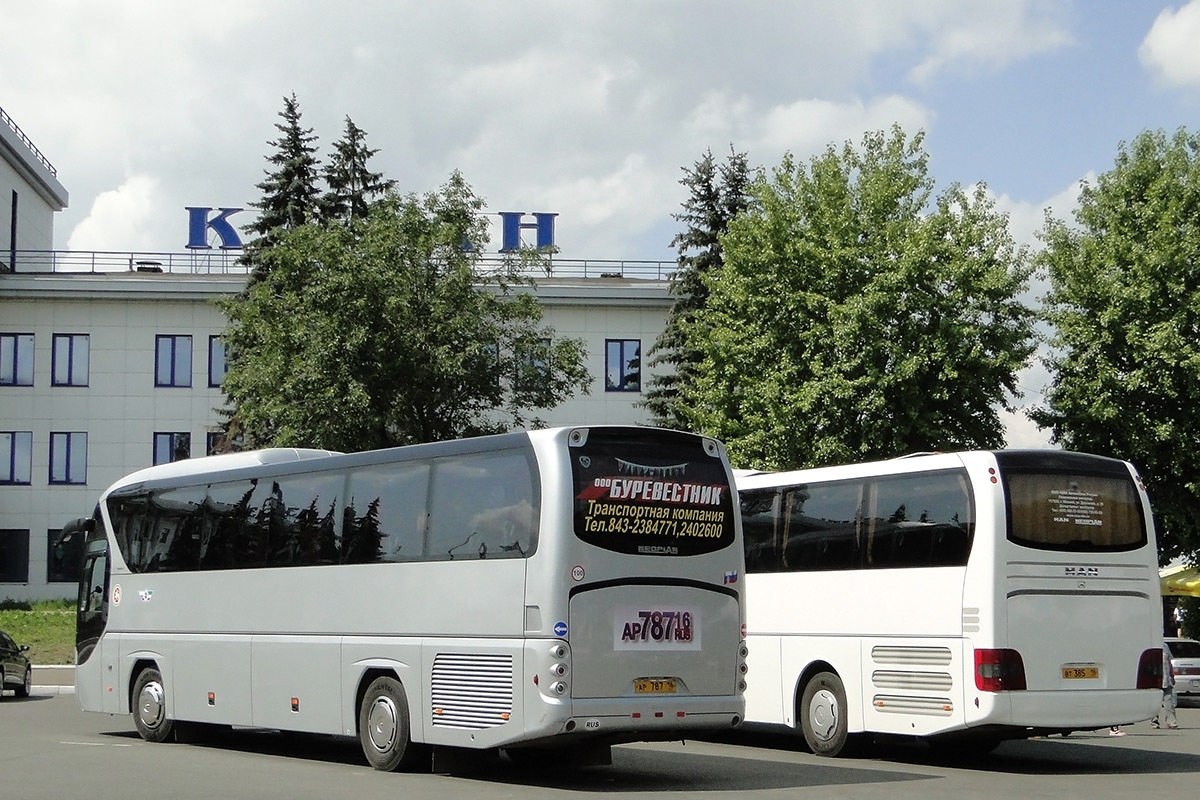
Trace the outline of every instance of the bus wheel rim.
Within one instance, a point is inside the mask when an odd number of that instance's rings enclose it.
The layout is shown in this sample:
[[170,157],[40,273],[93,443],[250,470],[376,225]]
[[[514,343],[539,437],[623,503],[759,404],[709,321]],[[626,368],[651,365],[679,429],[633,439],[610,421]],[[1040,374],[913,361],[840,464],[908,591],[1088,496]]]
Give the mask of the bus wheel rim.
[[385,697],[379,697],[373,703],[368,716],[368,736],[373,747],[381,753],[389,751],[394,743],[398,726],[397,722],[398,716],[397,709],[391,698]]
[[163,719],[165,705],[164,700],[164,693],[161,685],[156,682],[152,682],[144,686],[140,694],[138,711],[140,720],[147,729],[157,728]]
[[821,689],[814,694],[809,709],[809,719],[811,728],[815,736],[822,740],[832,739],[837,727],[839,709],[836,696],[830,691],[826,689]]

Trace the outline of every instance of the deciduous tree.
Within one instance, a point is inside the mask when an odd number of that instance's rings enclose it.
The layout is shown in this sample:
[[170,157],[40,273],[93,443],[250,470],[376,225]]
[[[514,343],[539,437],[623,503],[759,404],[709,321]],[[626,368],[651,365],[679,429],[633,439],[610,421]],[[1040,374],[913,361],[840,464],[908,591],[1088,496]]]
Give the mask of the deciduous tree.
[[779,167],[754,182],[749,210],[730,220],[728,233],[720,239],[725,265],[704,277],[709,293],[706,309],[683,328],[689,344],[703,353],[693,384],[681,386],[680,404],[692,427],[726,441],[737,467],[790,468],[895,456],[914,451],[1001,446],[1004,433],[997,409],[1008,407],[1017,390],[1016,375],[1032,352],[1033,312],[1018,299],[1030,273],[1027,254],[1013,244],[1004,215],[997,212],[982,186],[969,193],[954,185],[934,197],[921,133],[909,139],[898,127],[865,136],[859,149],[847,142],[840,151],[832,146],[805,165],[786,155]]
[[463,249],[464,242],[488,242],[481,201],[456,171],[441,189],[421,197],[391,195],[371,205],[361,226],[310,223],[278,231],[275,243],[259,250],[264,276],[241,295],[221,302],[231,324],[225,334],[229,364],[223,387],[233,409],[231,427],[243,437],[244,446],[306,446],[348,451],[462,437],[539,424],[538,409],[550,408],[588,385],[581,340],[553,337],[553,330],[541,323],[541,306],[515,268],[484,272],[478,249]]
[[1083,185],[1073,225],[1048,216],[1043,233],[1045,248],[1039,257],[1052,285],[1046,300],[1047,317],[1054,327],[1053,350],[1047,364],[1053,377],[1044,406],[1031,416],[1050,430],[1054,441],[1066,447],[1132,460],[1139,468],[1153,502],[1163,559],[1200,550],[1200,376],[1200,135],[1180,130],[1170,137],[1164,131],[1148,131],[1119,146],[1114,168]]

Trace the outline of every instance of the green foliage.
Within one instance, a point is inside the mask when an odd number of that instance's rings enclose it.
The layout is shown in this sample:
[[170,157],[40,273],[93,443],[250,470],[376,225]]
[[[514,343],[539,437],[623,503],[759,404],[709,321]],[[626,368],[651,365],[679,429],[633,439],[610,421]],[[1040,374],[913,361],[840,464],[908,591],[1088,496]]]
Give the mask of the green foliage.
[[649,364],[656,367],[666,365],[671,368],[651,376],[642,406],[648,409],[655,425],[682,429],[688,424],[679,403],[680,385],[693,385],[702,355],[689,341],[683,330],[695,322],[707,304],[708,293],[705,276],[720,268],[723,262],[720,238],[727,230],[730,220],[747,208],[749,173],[745,154],[736,153],[732,149],[725,163],[718,166],[710,150],[687,171],[680,182],[689,189],[689,196],[675,220],[685,223],[685,229],[675,236],[671,244],[678,251],[677,268],[671,278],[671,291],[675,298],[666,320],[664,330],[651,350]]
[[721,241],[725,266],[704,276],[709,290],[707,309],[683,328],[690,344],[704,354],[694,384],[681,387],[681,404],[693,428],[725,440],[737,466],[779,469],[881,458],[922,450],[1002,446],[1003,429],[996,410],[1016,394],[1016,374],[1032,353],[1033,312],[1017,300],[1030,273],[1026,252],[1013,246],[1005,216],[995,211],[982,186],[969,195],[956,185],[934,198],[920,133],[910,141],[897,126],[890,134],[868,134],[857,151],[849,142],[839,152],[832,147],[805,167],[787,155],[779,167],[753,184],[750,209],[733,219]]
[[1050,278],[1051,290],[1046,299],[1046,316],[1055,328],[1054,351],[1046,363],[1054,377],[1045,406],[1031,416],[1065,447],[1128,459],[1138,464],[1152,499],[1160,533],[1160,557],[1165,561],[1181,553],[1196,555],[1200,546],[1200,413],[1200,240],[1200,136],[1181,130],[1169,138],[1163,131],[1144,132],[1128,144],[1121,143],[1114,168],[1083,187],[1074,226],[1048,217],[1042,234],[1046,247],[1038,259]]
[[309,224],[279,232],[276,244],[258,251],[264,275],[240,297],[220,301],[231,323],[225,334],[229,368],[222,386],[235,408],[229,429],[248,446],[303,446],[352,451],[476,435],[542,423],[530,411],[554,406],[578,389],[588,391],[582,340],[552,337],[553,331],[541,325],[541,307],[518,275],[518,266],[487,275],[480,268],[478,250],[463,250],[463,242],[487,243],[481,201],[456,171],[442,190],[420,197],[391,195],[371,206],[366,219],[354,226]]

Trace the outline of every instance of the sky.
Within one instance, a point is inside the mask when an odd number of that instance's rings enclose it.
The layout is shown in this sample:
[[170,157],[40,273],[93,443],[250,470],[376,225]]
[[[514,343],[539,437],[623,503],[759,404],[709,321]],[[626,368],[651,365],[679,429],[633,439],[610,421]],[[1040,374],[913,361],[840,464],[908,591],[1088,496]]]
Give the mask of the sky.
[[[435,191],[458,169],[491,211],[556,213],[555,241],[563,258],[673,261],[674,216],[688,195],[679,178],[705,153],[744,152],[753,168],[773,169],[787,152],[801,161],[898,123],[911,134],[922,131],[936,190],[985,183],[1018,241],[1036,248],[1045,212],[1069,221],[1080,183],[1112,168],[1119,146],[1147,130],[1196,130],[1200,105],[1200,1],[1122,0],[590,0],[425,1],[397,0],[213,0],[191,4],[158,0],[0,0],[0,105],[53,165],[71,200],[55,221],[55,250],[183,252],[188,240],[187,206],[248,208],[229,222],[249,224],[285,97],[294,93],[324,159],[350,117],[379,151],[370,163],[406,193]],[[1009,446],[1046,446],[1049,439],[1019,412],[1005,415]],[[1049,378],[1036,363],[1022,373],[1020,407],[1036,405]],[[1045,287],[1034,284],[1028,294],[1033,305]]]

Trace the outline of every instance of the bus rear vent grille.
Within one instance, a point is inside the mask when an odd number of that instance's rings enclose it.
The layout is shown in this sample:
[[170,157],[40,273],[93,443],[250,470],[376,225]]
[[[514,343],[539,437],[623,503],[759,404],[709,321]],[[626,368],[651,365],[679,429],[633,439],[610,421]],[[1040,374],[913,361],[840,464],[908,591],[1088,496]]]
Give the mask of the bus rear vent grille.
[[953,706],[949,698],[925,697],[905,697],[882,695],[874,695],[872,703],[874,710],[881,713],[900,713],[913,715],[947,717],[953,715]]
[[512,712],[514,687],[513,656],[505,654],[438,654],[434,660],[431,677],[432,725],[438,727],[479,730],[501,726],[509,720]]
[[891,671],[877,670],[872,673],[872,683],[875,688],[919,692],[948,692],[952,689],[953,681],[952,676],[948,673]]
[[872,660],[878,664],[891,664],[941,666],[947,666],[951,663],[952,657],[950,649],[945,647],[895,646],[874,646],[871,651]]

